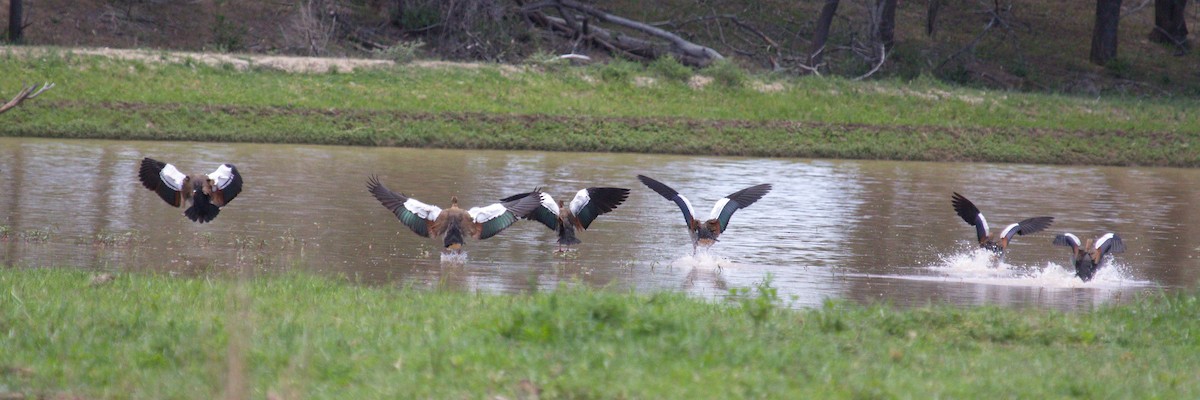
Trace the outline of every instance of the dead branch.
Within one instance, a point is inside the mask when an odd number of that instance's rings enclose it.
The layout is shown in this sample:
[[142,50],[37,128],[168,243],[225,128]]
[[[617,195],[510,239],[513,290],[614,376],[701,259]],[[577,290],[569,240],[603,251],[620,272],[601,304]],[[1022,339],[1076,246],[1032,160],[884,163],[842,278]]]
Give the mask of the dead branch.
[[852,79],[855,81],[861,80],[866,78],[872,75],[878,71],[886,61],[886,47],[883,43],[879,43],[879,53],[878,62],[871,70],[864,74],[860,76]]
[[1141,3],[1127,10],[1122,11],[1120,14],[1119,19],[1123,19],[1127,16],[1134,14],[1147,7],[1154,0],[1143,0]]
[[0,106],[0,114],[1,114],[17,106],[26,100],[35,98],[43,92],[55,86],[55,83],[43,83],[39,88],[36,84],[25,87],[14,97],[6,103]]
[[991,7],[984,9],[979,12],[989,16],[989,20],[982,31],[973,38],[969,43],[953,53],[934,68],[935,71],[940,69],[963,54],[974,49],[983,38],[994,28],[999,27],[1007,32],[1013,31],[1013,26],[1004,15],[1011,10],[1011,5],[1005,7],[1000,4],[1000,0],[994,0]]
[[[676,55],[682,63],[697,66],[703,66],[724,58],[721,54],[710,48],[693,43],[671,32],[641,22],[628,19],[601,11],[591,6],[571,0],[556,0],[552,2],[544,1],[523,6],[522,11],[527,14],[536,12],[542,14],[538,17],[529,17],[536,22],[538,19],[558,25],[556,30],[565,28],[572,36],[583,29],[580,23],[569,20],[567,14],[563,9],[569,9],[603,22],[634,30],[646,35],[667,41],[671,46],[665,51]],[[589,29],[588,36],[622,50],[622,52],[638,54],[647,58],[657,58],[665,54],[658,45],[646,40],[607,30],[593,25]],[[550,17],[539,10],[551,7],[558,9],[565,16],[561,18]]]

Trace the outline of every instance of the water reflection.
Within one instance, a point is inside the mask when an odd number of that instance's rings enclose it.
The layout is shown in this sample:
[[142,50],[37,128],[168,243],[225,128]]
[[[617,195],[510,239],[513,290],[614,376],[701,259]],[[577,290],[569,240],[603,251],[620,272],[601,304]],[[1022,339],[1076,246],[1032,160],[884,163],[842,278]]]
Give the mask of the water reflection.
[[[830,297],[913,305],[934,302],[1082,308],[1127,298],[1140,291],[1191,287],[1198,279],[1200,249],[1194,239],[1200,217],[1194,206],[1200,198],[1200,170],[1170,169],[692,157],[630,154],[595,154],[147,142],[69,141],[0,138],[0,237],[0,263],[17,266],[144,270],[197,274],[243,269],[270,271],[297,269],[351,276],[368,283],[492,292],[547,290],[565,284],[640,291],[678,290],[717,298],[767,279],[794,305],[811,307]],[[365,179],[375,173],[392,189],[433,204],[443,204],[456,195],[464,205],[484,204],[539,186],[559,197],[589,186],[613,186],[634,189],[625,204],[595,221],[573,253],[555,253],[554,233],[533,222],[520,222],[492,239],[468,243],[469,260],[462,265],[440,263],[439,242],[412,234],[366,192]],[[144,155],[168,161],[185,170],[210,170],[222,162],[238,164],[247,186],[213,224],[192,224],[136,181],[137,164]],[[692,257],[690,240],[676,206],[640,184],[636,174],[648,174],[687,195],[702,215],[722,196],[756,183],[774,183],[774,190],[756,204],[738,212],[711,252]],[[999,224],[1037,214],[1056,216],[1056,223],[1044,233],[1015,239],[1002,271],[973,271],[969,261],[975,234],[950,208],[950,192],[962,192]],[[1117,257],[1120,272],[1094,283],[1074,282],[1065,268],[1069,253],[1049,243],[1054,234],[1066,231],[1090,237],[1106,231],[1120,232],[1130,250]]]

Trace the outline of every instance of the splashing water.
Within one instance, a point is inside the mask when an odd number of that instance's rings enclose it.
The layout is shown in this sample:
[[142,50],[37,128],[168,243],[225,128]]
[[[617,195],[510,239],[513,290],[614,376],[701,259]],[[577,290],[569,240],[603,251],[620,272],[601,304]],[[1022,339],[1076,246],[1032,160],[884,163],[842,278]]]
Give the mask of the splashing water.
[[1076,276],[1073,266],[1048,262],[1042,267],[1034,267],[1013,265],[996,259],[994,253],[984,249],[975,249],[968,252],[962,252],[943,256],[937,264],[932,265],[927,268],[944,275],[939,277],[921,277],[922,279],[947,280],[985,284],[1058,288],[1099,288],[1110,289],[1149,286],[1155,286],[1155,282],[1135,279],[1128,266],[1112,258],[1107,259],[1091,281],[1084,282]]
[[466,263],[468,259],[468,254],[466,251],[458,250],[456,251],[442,252],[440,256],[441,263],[446,264],[457,264],[461,265]]
[[685,255],[671,262],[671,266],[677,268],[693,268],[705,270],[715,270],[733,267],[737,265],[728,258],[723,256],[710,254],[706,249],[698,252],[695,256],[689,255]]

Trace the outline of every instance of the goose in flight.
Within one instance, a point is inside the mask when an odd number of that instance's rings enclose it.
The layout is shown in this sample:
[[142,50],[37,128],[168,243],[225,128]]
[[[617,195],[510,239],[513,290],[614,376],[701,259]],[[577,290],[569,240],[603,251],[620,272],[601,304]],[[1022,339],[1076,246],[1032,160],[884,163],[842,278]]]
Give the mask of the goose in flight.
[[459,207],[457,197],[452,197],[449,208],[443,209],[437,206],[424,203],[400,193],[393,192],[381,183],[377,176],[370,176],[367,186],[368,190],[384,207],[393,212],[401,222],[419,236],[441,238],[444,246],[443,253],[461,251],[466,236],[479,241],[492,237],[511,225],[519,218],[525,216],[539,206],[539,196],[529,196],[516,200],[497,203],[482,207],[475,207],[465,210]]
[[501,200],[503,202],[515,201],[530,196],[537,195],[540,201],[539,206],[522,218],[534,220],[543,224],[552,230],[556,231],[558,237],[559,251],[563,251],[563,247],[581,243],[577,236],[576,230],[586,230],[597,217],[613,210],[627,199],[631,189],[607,187],[592,187],[578,191],[569,203],[560,200],[556,202],[549,194],[541,192],[539,187],[532,192],[518,194]]
[[676,203],[682,212],[693,242],[693,255],[695,255],[698,246],[708,247],[714,244],[718,238],[727,228],[731,217],[737,210],[750,206],[769,192],[772,188],[772,184],[760,184],[737,191],[717,201],[707,219],[703,220],[698,219],[688,199],[663,183],[643,175],[637,175],[638,179],[644,184],[665,198]]
[[968,224],[975,227],[978,241],[981,247],[1000,255],[1004,254],[1012,238],[1016,235],[1028,235],[1044,230],[1052,224],[1053,217],[1044,216],[1029,218],[1005,227],[998,236],[991,236],[987,221],[984,216],[972,202],[960,194],[954,192],[952,198],[952,205],[958,215]]
[[1082,243],[1078,237],[1070,233],[1065,233],[1056,236],[1052,243],[1056,245],[1072,247],[1072,262],[1076,271],[1076,275],[1085,282],[1090,281],[1096,272],[1100,268],[1105,256],[1109,254],[1123,253],[1126,247],[1119,236],[1114,233],[1107,233],[1094,240],[1089,239],[1086,244]]
[[210,222],[219,214],[220,210],[239,194],[243,185],[243,178],[233,164],[222,164],[214,171],[206,175],[202,174],[186,175],[173,165],[147,157],[140,163],[139,178],[144,187],[155,192],[165,201],[172,206],[185,208],[184,215],[190,220],[201,223]]

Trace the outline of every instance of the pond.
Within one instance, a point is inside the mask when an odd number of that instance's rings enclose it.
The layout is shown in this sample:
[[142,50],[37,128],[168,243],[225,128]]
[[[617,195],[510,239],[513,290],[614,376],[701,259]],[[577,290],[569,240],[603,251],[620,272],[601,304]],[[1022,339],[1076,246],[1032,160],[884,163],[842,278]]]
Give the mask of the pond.
[[[766,280],[790,306],[809,307],[830,299],[915,305],[940,302],[1086,310],[1143,293],[1191,288],[1200,276],[1200,193],[1200,170],[1182,169],[673,156],[668,155],[412,149],[321,146],[0,138],[0,264],[23,268],[68,267],[107,271],[155,271],[186,276],[237,271],[260,273],[295,270],[351,277],[366,284],[442,288],[488,292],[517,292],[580,285],[641,292],[673,290],[708,298],[728,297],[730,289],[751,288]],[[366,191],[367,177],[375,173],[390,189],[445,208],[453,195],[465,206],[485,205],[538,186],[560,199],[590,185],[632,188],[628,201],[594,222],[574,251],[558,253],[554,232],[532,221],[520,221],[490,240],[466,242],[466,262],[441,262],[439,241],[414,235]],[[194,224],[137,182],[138,162],[148,156],[173,164],[186,173],[209,173],[221,163],[235,163],[245,178],[245,190],[210,224]],[[717,245],[695,257],[679,208],[636,180],[641,173],[675,187],[704,216],[719,198],[757,183],[772,183],[774,189],[754,205],[737,212]],[[974,231],[951,209],[951,192],[963,193],[982,210],[996,233],[1007,224],[1032,216],[1051,215],[1056,221],[1047,231],[1014,238],[1003,264],[992,265],[974,242]],[[1068,248],[1051,245],[1054,234],[1072,232],[1085,240],[1110,231],[1120,234],[1128,249],[1088,283],[1074,277]]]

